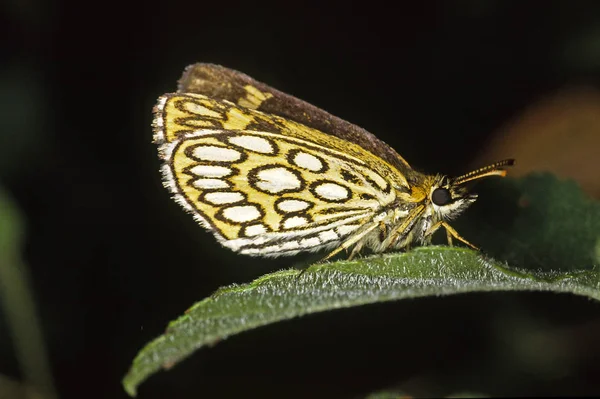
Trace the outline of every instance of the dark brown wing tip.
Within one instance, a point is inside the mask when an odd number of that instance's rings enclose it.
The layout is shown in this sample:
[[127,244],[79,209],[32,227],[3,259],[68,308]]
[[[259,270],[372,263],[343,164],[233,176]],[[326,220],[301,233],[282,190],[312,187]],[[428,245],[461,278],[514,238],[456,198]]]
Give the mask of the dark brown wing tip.
[[231,75],[233,71],[227,68],[217,64],[207,63],[197,63],[186,66],[181,77],[178,81],[178,92],[185,92],[199,90],[196,86],[211,83],[213,84],[222,80],[227,76]]

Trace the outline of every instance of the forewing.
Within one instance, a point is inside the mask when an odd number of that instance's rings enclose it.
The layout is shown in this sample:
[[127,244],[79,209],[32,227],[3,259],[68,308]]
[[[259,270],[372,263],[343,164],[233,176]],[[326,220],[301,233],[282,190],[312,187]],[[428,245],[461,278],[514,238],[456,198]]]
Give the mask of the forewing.
[[323,110],[295,97],[277,90],[238,71],[213,64],[197,63],[187,67],[179,83],[178,91],[182,93],[193,93],[202,94],[212,98],[226,100],[247,108],[255,109],[268,114],[278,115],[285,118],[356,144],[383,159],[400,171],[403,175],[408,175],[411,169],[407,162],[392,148],[364,129],[330,114]]
[[170,94],[160,98],[155,110],[155,140],[160,146],[165,183],[180,204],[194,215],[197,220],[214,234],[221,243],[235,251],[251,255],[270,256],[290,255],[299,252],[333,247],[394,201],[397,188],[408,185],[402,175],[390,165],[357,146],[292,121],[197,94]]

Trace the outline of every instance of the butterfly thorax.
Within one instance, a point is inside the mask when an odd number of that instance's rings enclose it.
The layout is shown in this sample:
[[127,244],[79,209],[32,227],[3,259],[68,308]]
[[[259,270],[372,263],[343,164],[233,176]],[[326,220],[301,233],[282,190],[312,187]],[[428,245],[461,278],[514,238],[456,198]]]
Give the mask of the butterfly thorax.
[[379,227],[367,235],[357,246],[368,248],[376,253],[392,249],[396,250],[409,248],[414,245],[430,243],[436,224],[454,219],[476,200],[477,196],[468,192],[464,187],[453,184],[453,180],[445,176],[416,174],[411,177],[411,186],[409,192],[397,191],[397,200],[386,209],[388,210],[380,215]]

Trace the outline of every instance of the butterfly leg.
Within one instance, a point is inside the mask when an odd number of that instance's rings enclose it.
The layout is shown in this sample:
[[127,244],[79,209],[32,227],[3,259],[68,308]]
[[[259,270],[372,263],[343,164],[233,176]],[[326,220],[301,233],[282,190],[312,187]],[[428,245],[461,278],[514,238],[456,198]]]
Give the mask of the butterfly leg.
[[396,246],[399,240],[403,235],[410,234],[410,229],[416,220],[417,220],[418,216],[422,214],[425,208],[422,204],[412,210],[408,216],[403,220],[403,222],[393,228],[389,233],[386,239],[382,243],[382,251],[388,250],[390,248]]
[[453,246],[452,233],[451,235],[450,231],[446,228],[447,241],[449,246]]
[[478,248],[459,235],[457,231],[444,221],[439,221],[433,225],[425,232],[424,237],[428,238],[432,235],[441,227],[445,228],[447,234],[448,244],[452,247],[452,237],[462,242],[474,250],[478,250]]
[[349,257],[348,258],[349,261],[353,259],[354,259],[355,256],[359,254],[362,249],[364,245],[364,241],[361,241],[357,243],[352,250]]
[[[319,264],[331,258],[336,255],[343,250],[347,249],[358,242],[368,234],[376,228],[379,227],[379,223],[371,223],[370,225],[366,225],[362,230],[352,235],[347,239],[339,246],[320,261]],[[353,257],[355,251],[352,251],[350,257]],[[361,247],[358,249],[362,248],[362,244],[357,244]]]

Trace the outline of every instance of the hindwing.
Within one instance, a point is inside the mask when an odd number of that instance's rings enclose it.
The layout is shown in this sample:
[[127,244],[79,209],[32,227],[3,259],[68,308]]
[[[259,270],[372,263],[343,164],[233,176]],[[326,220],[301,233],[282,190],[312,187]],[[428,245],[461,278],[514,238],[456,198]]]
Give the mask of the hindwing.
[[224,245],[238,252],[260,256],[278,256],[335,247],[346,237],[395,201],[397,192],[408,189],[408,182],[397,169],[358,145],[288,119],[199,94],[178,93],[163,95],[155,108],[154,137],[164,163],[162,167],[164,182],[179,203],[186,209]]

